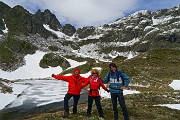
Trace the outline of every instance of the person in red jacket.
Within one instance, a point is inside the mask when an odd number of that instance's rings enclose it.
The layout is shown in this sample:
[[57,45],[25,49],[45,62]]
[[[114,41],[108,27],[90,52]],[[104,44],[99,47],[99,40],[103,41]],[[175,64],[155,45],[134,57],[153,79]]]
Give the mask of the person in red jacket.
[[81,89],[83,88],[83,83],[85,83],[86,79],[84,77],[80,76],[80,70],[77,68],[76,68],[71,76],[67,76],[57,75],[52,74],[52,78],[53,77],[58,80],[62,80],[68,82],[68,91],[64,98],[64,116],[62,117],[67,117],[69,114],[69,107],[68,102],[71,97],[73,97],[74,101],[73,110],[73,114],[77,113],[77,106],[80,96]]
[[110,91],[104,86],[104,85],[101,78],[99,77],[99,73],[97,69],[93,69],[91,70],[91,74],[88,78],[86,82],[83,86],[84,87],[88,85],[89,83],[89,87],[90,89],[88,93],[88,103],[87,114],[88,118],[91,114],[92,107],[93,101],[94,98],[98,111],[100,117],[104,118],[104,114],[101,106],[100,97],[99,91],[100,87],[101,87],[108,92]]

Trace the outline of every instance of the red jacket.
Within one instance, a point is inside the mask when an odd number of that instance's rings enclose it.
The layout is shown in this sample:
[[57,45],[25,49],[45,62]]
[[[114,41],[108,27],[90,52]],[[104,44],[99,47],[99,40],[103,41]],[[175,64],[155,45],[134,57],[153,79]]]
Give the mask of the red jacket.
[[108,90],[107,89],[104,85],[101,78],[99,77],[93,78],[95,77],[89,76],[87,79],[85,84],[83,84],[83,87],[87,86],[89,84],[90,89],[88,93],[88,96],[100,96],[99,91],[99,90],[101,86],[104,90]]
[[81,89],[83,88],[82,84],[86,82],[86,79],[80,76],[80,74],[77,78],[73,73],[71,76],[66,76],[54,75],[52,76],[56,79],[65,81],[69,83],[68,86],[68,93],[74,95],[80,95]]

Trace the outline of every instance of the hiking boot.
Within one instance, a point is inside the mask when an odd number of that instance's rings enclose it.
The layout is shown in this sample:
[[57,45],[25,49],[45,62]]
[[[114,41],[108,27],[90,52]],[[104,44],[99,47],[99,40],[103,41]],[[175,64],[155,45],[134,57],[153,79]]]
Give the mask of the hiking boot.
[[73,114],[76,114],[77,112],[77,107],[73,107]]
[[90,117],[92,115],[89,113],[87,113],[87,117]]
[[103,115],[101,116],[99,117],[101,118],[105,118],[105,116]]
[[69,114],[68,112],[64,112],[63,118],[67,118]]

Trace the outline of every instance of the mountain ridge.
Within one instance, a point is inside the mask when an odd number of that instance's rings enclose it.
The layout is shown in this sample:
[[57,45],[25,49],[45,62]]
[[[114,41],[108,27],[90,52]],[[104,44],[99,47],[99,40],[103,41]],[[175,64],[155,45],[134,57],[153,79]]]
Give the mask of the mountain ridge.
[[[0,19],[0,28],[3,30],[0,30],[1,37],[0,38],[0,44],[9,50],[7,43],[3,42],[9,39],[10,41],[17,40],[24,41],[30,44],[39,50],[41,50],[60,53],[60,55],[69,57],[73,56],[89,58],[95,59],[97,61],[111,61],[117,56],[121,56],[128,57],[136,56],[142,53],[153,49],[160,48],[169,48],[180,49],[180,21],[180,7],[178,6],[168,9],[164,9],[152,12],[147,10],[138,11],[126,17],[121,18],[113,23],[108,24],[98,27],[88,26],[81,28],[75,29],[75,27],[68,23],[62,26],[54,14],[53,14],[48,10],[43,11],[39,10],[34,14],[30,13],[21,6],[17,6],[10,8],[4,4],[0,5],[5,7],[10,10],[3,14],[5,14],[3,19]],[[8,61],[9,55],[12,60],[19,56],[20,52],[13,49],[20,49],[18,48],[10,48],[9,52],[5,53],[1,51],[0,61]],[[3,33],[4,29],[7,29],[5,34]],[[6,62],[6,64],[16,64],[12,63]],[[10,56],[14,53],[14,57]],[[22,57],[27,54],[23,54]],[[23,46],[19,46],[20,48]]]

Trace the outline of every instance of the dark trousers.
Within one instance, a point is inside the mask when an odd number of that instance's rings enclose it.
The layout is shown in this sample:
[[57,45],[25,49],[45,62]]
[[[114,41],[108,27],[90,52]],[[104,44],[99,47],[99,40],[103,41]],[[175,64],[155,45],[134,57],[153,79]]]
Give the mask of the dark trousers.
[[101,104],[100,100],[100,96],[92,97],[93,96],[88,96],[88,105],[87,114],[90,115],[92,110],[93,99],[95,99],[96,106],[98,110],[99,115],[100,117],[104,117],[104,113],[103,113]]
[[73,113],[77,113],[77,106],[80,96],[81,95],[74,95],[67,93],[64,98],[64,108],[65,112],[69,113],[69,106],[68,102],[71,97],[73,97],[74,101],[73,108]]
[[118,113],[117,102],[117,98],[118,100],[120,105],[123,113],[124,119],[125,120],[129,120],[129,117],[128,112],[126,107],[124,98],[123,93],[111,93],[111,98],[113,106],[114,116],[115,120],[118,120]]

